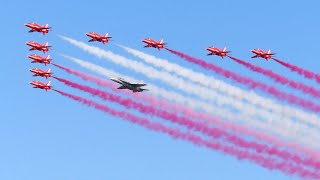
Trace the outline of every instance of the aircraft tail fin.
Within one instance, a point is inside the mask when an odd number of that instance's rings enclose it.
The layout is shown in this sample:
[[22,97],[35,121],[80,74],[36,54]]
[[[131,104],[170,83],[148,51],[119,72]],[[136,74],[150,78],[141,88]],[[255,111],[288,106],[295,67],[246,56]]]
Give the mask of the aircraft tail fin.
[[267,54],[271,54],[271,50],[269,49],[267,52]]
[[44,45],[44,46],[48,46],[49,44],[47,41]]
[[163,44],[163,39],[161,39],[159,43],[162,44]]
[[104,37],[108,37],[108,33],[107,32],[104,36]]
[[47,24],[43,27],[48,28],[50,26]]
[[223,50],[223,52],[226,52],[226,47],[224,47]]
[[47,73],[50,73],[51,71],[50,67],[47,71]]
[[50,59],[50,55],[47,55],[46,58],[48,61]]
[[50,86],[51,82],[50,80],[46,85],[46,86]]

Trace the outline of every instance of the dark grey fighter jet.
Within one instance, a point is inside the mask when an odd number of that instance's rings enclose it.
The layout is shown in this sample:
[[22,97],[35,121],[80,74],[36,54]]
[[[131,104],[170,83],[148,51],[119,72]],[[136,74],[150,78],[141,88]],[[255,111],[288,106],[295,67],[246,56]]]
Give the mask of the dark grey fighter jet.
[[144,89],[140,87],[145,86],[147,85],[143,83],[138,83],[136,84],[130,83],[124,80],[125,79],[117,78],[111,78],[111,80],[120,84],[121,84],[121,86],[117,88],[120,89],[128,89],[134,92],[141,92],[145,90],[149,90],[148,89]]

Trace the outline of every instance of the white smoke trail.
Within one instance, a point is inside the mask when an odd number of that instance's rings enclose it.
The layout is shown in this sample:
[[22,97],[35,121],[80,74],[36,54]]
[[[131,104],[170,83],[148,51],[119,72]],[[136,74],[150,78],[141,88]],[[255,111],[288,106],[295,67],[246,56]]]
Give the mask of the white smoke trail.
[[[85,43],[74,40],[74,39],[62,36],[63,39],[92,54],[110,61],[114,63],[133,70],[137,72],[141,73],[148,77],[153,79],[157,79],[165,82],[173,87],[190,94],[197,95],[205,100],[211,99],[213,103],[215,103],[218,105],[232,105],[233,107],[236,105],[240,106],[241,110],[240,112],[245,112],[248,114],[256,113],[256,115],[262,115],[267,118],[268,122],[276,123],[282,127],[288,127],[293,128],[292,123],[288,120],[282,115],[279,117],[274,115],[276,114],[265,111],[262,112],[254,106],[250,108],[244,108],[240,105],[241,101],[235,101],[231,98],[227,96],[222,96],[213,91],[203,87],[196,86],[192,83],[188,83],[184,80],[176,77],[166,72],[160,72],[153,68],[146,66],[139,62],[130,60],[122,56],[113,53],[109,51],[106,51],[96,47],[88,45]],[[299,133],[305,131],[305,130],[301,124],[299,129],[293,132]],[[303,133],[303,135],[313,133],[316,131],[311,131],[308,127],[309,131]],[[275,121],[275,119],[281,119],[281,121]],[[318,135],[313,137],[319,137]]]
[[[132,61],[121,56],[113,53],[109,51],[105,51],[96,47],[90,46],[84,43],[62,36],[62,38],[73,44],[77,45],[88,52],[102,58],[113,61],[112,62],[133,70],[137,72],[141,73],[150,78],[160,80],[186,93],[197,96],[201,98],[206,101],[210,100],[211,102],[215,103],[220,106],[227,105],[231,105],[237,109],[242,109],[242,103],[234,100],[234,98],[227,96],[222,96],[215,91],[207,89],[209,88],[196,86],[194,83],[187,82],[181,78],[174,76],[166,72],[160,72],[153,68],[146,66],[141,63],[136,61]],[[263,120],[266,116],[269,116],[269,119],[274,118],[271,113],[264,113],[267,111],[261,111],[250,108],[246,110],[247,114],[253,115],[262,116]]]
[[[213,114],[219,117],[230,120],[234,122],[240,122],[249,125],[250,127],[254,127],[258,129],[262,129],[270,133],[280,135],[288,139],[295,140],[301,144],[305,144],[310,145],[314,147],[317,141],[315,137],[318,137],[311,133],[301,132],[301,126],[296,125],[298,124],[291,123],[291,128],[287,129],[280,125],[271,123],[267,124],[252,117],[245,113],[239,113],[241,114],[231,112],[230,109],[222,108],[218,106],[214,106],[211,104],[206,103],[192,98],[188,98],[174,92],[163,89],[151,84],[148,84],[149,92],[156,96],[172,101],[182,105],[186,105],[194,109],[199,108],[204,111],[210,114]],[[94,64],[70,56],[62,55],[72,61],[85,68],[107,77],[121,77],[130,81],[137,82],[137,80],[131,77],[123,75]],[[307,127],[303,129],[308,129]]]

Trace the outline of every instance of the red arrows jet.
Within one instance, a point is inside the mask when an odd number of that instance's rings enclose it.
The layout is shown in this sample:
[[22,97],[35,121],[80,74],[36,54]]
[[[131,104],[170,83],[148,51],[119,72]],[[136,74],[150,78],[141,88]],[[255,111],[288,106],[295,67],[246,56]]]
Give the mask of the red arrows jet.
[[52,83],[50,81],[47,83],[46,84],[38,81],[31,81],[33,82],[29,82],[29,84],[33,85],[33,88],[37,88],[46,90],[47,91],[51,89],[50,83]]
[[275,54],[270,52],[272,51],[270,49],[267,51],[266,52],[262,50],[258,49],[254,49],[250,51],[253,52],[255,55],[250,58],[259,58],[259,57],[263,58],[267,60],[271,58],[273,57],[271,56]]
[[48,26],[50,25],[47,24],[43,26],[40,25],[35,23],[27,23],[24,25],[28,27],[32,29],[28,31],[30,32],[28,33],[35,32],[39,32],[44,34],[42,35],[44,35],[50,31],[48,30],[52,28]]
[[163,49],[165,44],[166,46],[166,43],[163,43],[163,39],[162,39],[158,42],[149,38],[145,38],[147,39],[144,39],[141,41],[145,43],[148,44],[143,47],[145,48],[150,47],[157,48],[159,51],[162,47]]
[[33,60],[31,63],[39,63],[46,64],[44,65],[50,64],[52,59],[50,59],[50,55],[48,55],[45,57],[43,57],[39,55],[33,54],[35,55],[30,55],[27,57]]
[[90,32],[85,34],[93,39],[90,39],[88,42],[98,41],[104,43],[102,44],[108,43],[109,39],[109,38],[113,38],[107,35],[109,34],[107,33],[104,35],[103,36],[97,33],[93,32]]
[[31,51],[36,50],[43,51],[45,53],[50,50],[49,49],[51,46],[48,45],[48,42],[44,43],[46,44],[41,45],[40,43],[32,41],[28,42],[27,41],[26,45],[31,46],[31,49],[28,49]]
[[35,73],[34,74],[33,76],[38,76],[45,77],[47,79],[49,76],[50,78],[52,74],[50,69],[49,69],[46,71],[42,70],[38,68],[33,68],[28,71]]
[[224,58],[226,56],[228,56],[226,55],[232,51],[228,51],[227,52],[226,47],[222,49],[220,49],[216,47],[215,47],[212,46],[205,49],[211,52],[208,54],[207,53],[208,56],[212,55],[216,55],[221,57]]

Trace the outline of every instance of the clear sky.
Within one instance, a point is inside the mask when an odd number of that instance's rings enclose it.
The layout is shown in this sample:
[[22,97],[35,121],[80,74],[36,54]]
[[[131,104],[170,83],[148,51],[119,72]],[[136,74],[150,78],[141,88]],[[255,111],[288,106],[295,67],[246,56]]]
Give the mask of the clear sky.
[[[0,118],[0,179],[7,180],[88,180],[114,180],[175,180],[179,179],[190,180],[200,179],[205,180],[214,179],[225,180],[234,179],[245,180],[249,179],[270,180],[297,179],[277,171],[270,171],[247,161],[239,161],[233,157],[195,146],[190,143],[171,139],[166,135],[149,131],[137,126],[112,117],[61,96],[53,91],[47,92],[31,88],[28,82],[35,79],[45,81],[40,78],[33,78],[28,70],[33,67],[46,68],[41,65],[31,64],[26,55],[32,54],[24,43],[33,40],[43,43],[48,41],[54,50],[50,53],[55,63],[85,71],[57,54],[64,53],[102,65],[111,69],[123,71],[140,79],[145,78],[113,64],[104,63],[61,40],[57,35],[63,35],[87,42],[86,32],[93,31],[101,33],[109,32],[114,40],[107,45],[94,43],[94,45],[131,57],[112,43],[118,43],[132,47],[202,72],[199,67],[186,63],[165,51],[159,51],[152,49],[143,49],[141,39],[147,37],[158,39],[163,38],[171,48],[205,59],[252,78],[272,83],[264,77],[251,72],[228,59],[223,60],[218,57],[207,57],[204,49],[210,45],[221,47],[227,46],[234,56],[274,70],[297,80],[303,79],[272,61],[266,62],[260,59],[250,60],[251,48],[271,49],[277,53],[277,57],[316,72],[320,70],[317,55],[320,40],[319,1],[257,1],[249,0],[239,1],[235,0],[217,1],[212,0],[184,1],[163,0],[159,1],[60,1],[10,1],[2,2],[0,6],[2,53],[0,75],[1,83],[0,96],[2,103]],[[27,22],[48,23],[54,29],[47,35],[27,33],[28,28],[23,25]],[[89,95],[66,87],[53,79],[51,84],[56,88],[91,98]],[[84,82],[50,66],[56,76],[70,79],[79,82]],[[203,72],[223,80],[226,80],[209,72]],[[304,80],[306,83],[313,85],[312,81]],[[289,90],[282,86],[278,86],[283,90]],[[116,108],[113,104],[107,104]]]

